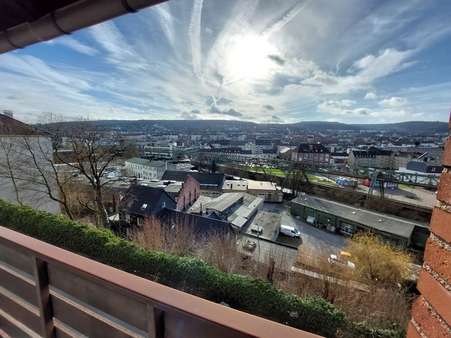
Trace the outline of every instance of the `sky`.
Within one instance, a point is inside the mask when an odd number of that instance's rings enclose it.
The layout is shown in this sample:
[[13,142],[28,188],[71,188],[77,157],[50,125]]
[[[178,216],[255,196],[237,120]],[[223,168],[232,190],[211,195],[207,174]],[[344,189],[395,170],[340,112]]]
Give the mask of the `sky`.
[[17,118],[32,123],[50,120],[105,119],[228,119],[269,123],[287,123],[303,121],[335,121],[349,123],[378,123],[414,120],[427,121],[447,121],[451,101],[451,1],[441,0],[339,0],[171,0],[162,4],[20,50],[0,55],[0,110],[12,110]]

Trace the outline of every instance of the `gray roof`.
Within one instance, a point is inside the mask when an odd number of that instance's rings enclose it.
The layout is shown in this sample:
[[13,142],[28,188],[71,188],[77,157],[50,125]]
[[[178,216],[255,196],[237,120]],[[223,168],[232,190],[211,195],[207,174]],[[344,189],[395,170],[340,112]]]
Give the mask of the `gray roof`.
[[249,221],[263,202],[264,200],[263,198],[244,193],[245,197],[244,195],[243,205],[242,205],[230,215],[227,219],[232,225],[236,227],[241,228]]
[[223,212],[239,201],[239,200],[243,198],[243,193],[231,192],[233,193],[224,193],[216,198],[210,201],[206,207],[208,209],[214,210],[216,211]]
[[150,165],[150,161],[146,159],[134,157],[134,158],[127,159],[126,162],[138,164],[143,165]]
[[328,200],[303,194],[292,201],[294,203],[302,205],[330,214],[335,215],[339,217],[365,226],[379,231],[405,238],[410,238],[416,225],[424,227],[424,224],[419,223],[367,210],[354,207]]
[[[213,198],[204,195],[200,195],[199,197],[189,209],[188,212],[191,213],[203,213],[206,211],[206,207],[211,200],[213,200]],[[202,206],[202,211],[201,209]]]

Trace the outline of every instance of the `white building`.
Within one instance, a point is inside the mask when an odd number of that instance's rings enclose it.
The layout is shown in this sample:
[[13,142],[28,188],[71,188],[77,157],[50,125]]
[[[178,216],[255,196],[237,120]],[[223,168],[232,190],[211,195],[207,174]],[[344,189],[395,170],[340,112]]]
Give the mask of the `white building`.
[[[7,114],[0,113],[0,198],[8,201],[14,203],[27,205],[33,208],[42,210],[53,213],[58,213],[61,211],[59,203],[51,199],[48,194],[47,187],[51,190],[53,195],[59,198],[52,170],[48,160],[53,160],[53,152],[52,143],[50,137],[43,133],[38,132],[28,125],[16,120],[12,117],[12,113],[8,112]],[[47,181],[46,185],[40,171],[44,174]]]
[[167,168],[167,162],[161,161],[151,161],[146,159],[140,158],[132,158],[125,161],[125,166],[126,172],[128,176],[133,176],[139,178],[149,180],[156,179],[160,180]]

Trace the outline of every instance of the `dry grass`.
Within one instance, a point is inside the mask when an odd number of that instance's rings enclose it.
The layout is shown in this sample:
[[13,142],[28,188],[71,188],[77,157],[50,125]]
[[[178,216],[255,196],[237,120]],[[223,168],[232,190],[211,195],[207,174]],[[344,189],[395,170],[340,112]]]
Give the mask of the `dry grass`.
[[185,226],[181,225],[174,225],[170,227],[162,226],[158,219],[153,218],[145,220],[143,226],[130,232],[130,239],[139,244],[140,246],[150,250],[163,251],[177,255],[182,256],[193,254],[196,250],[197,242],[193,232]]
[[[179,225],[169,229],[164,227],[156,220],[148,220],[142,228],[133,232],[131,238],[140,245],[149,249],[169,252],[178,255],[191,255],[200,258],[224,272],[244,274],[269,281],[277,287],[300,296],[319,296],[334,304],[346,314],[348,318],[354,321],[365,321],[371,325],[384,328],[391,328],[395,326],[405,327],[410,317],[410,307],[411,299],[401,288],[369,284],[370,292],[359,291],[353,288],[339,285],[327,279],[316,279],[291,271],[284,249],[276,248],[270,250],[262,261],[258,262],[240,252],[234,236],[212,235],[207,238],[195,237],[190,229]],[[335,277],[348,282],[356,278],[355,274],[351,270],[332,265],[327,261],[328,253],[314,253],[300,249],[297,265],[306,269],[315,271],[324,275]]]
[[[362,279],[358,268],[354,271],[349,269],[330,264],[327,260],[328,254],[324,252],[316,255],[304,250],[300,250],[297,262],[298,266],[329,276],[333,276],[348,283],[348,287],[342,286],[324,279],[316,279],[298,274],[290,276],[291,280],[288,287],[299,296],[317,295],[327,300],[335,305],[339,308],[351,319],[355,321],[365,321],[375,326],[386,328],[391,328],[395,325],[405,328],[410,317],[410,311],[412,296],[409,296],[404,289],[395,284],[380,283],[376,283],[367,279]],[[368,288],[368,292],[360,291],[349,286],[351,281],[359,281],[364,283]],[[384,251],[389,249],[384,246]],[[357,262],[353,260],[357,266]]]

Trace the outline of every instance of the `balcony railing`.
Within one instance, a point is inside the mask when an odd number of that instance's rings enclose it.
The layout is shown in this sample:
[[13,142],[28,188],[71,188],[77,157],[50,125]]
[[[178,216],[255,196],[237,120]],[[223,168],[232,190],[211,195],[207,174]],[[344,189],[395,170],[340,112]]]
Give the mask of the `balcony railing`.
[[213,337],[217,338],[228,337],[262,337],[305,338],[318,336],[229,308],[116,269],[0,226],[0,337],[167,337],[200,338]]

